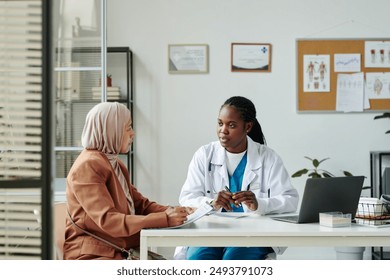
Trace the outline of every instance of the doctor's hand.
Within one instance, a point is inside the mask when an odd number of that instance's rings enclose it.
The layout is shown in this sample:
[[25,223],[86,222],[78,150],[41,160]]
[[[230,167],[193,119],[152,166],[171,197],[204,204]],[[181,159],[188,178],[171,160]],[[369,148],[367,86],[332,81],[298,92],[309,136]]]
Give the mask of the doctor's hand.
[[168,221],[168,225],[169,227],[182,225],[187,219],[187,217],[188,213],[186,208],[189,208],[187,207],[181,207],[177,206],[175,207],[169,206],[165,211]]
[[234,200],[234,204],[238,205],[239,204],[245,204],[250,210],[254,211],[258,209],[258,202],[255,195],[252,191],[241,191],[233,194],[232,199]]
[[219,210],[221,207],[225,209],[227,211],[231,211],[233,210],[231,204],[232,203],[234,203],[234,201],[232,198],[232,193],[228,191],[224,190],[219,192],[214,200],[213,199],[212,206],[213,206],[215,210]]

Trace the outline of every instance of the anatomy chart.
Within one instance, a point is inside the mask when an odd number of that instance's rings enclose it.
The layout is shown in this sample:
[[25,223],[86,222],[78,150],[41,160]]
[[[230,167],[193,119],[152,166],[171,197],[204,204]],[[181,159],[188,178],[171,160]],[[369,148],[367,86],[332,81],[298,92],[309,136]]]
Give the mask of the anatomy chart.
[[365,67],[370,68],[390,68],[390,41],[366,41],[365,44],[365,51],[364,49],[365,57]]
[[369,99],[389,99],[390,97],[390,73],[385,73],[379,72],[381,73],[369,72],[371,73],[366,73],[366,95],[367,95]]
[[330,92],[330,74],[329,76],[330,55],[304,55],[304,92]]

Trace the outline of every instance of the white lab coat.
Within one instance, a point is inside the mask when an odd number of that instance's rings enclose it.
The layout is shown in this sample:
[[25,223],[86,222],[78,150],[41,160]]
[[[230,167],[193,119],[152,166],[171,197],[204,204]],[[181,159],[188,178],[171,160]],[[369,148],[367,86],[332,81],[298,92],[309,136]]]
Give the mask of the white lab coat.
[[[289,174],[285,168],[281,159],[278,154],[270,148],[255,142],[247,136],[248,145],[247,152],[247,164],[244,173],[241,190],[251,190],[256,196],[258,203],[258,208],[255,212],[263,215],[290,212],[296,212],[299,198],[297,190],[292,187]],[[216,196],[225,186],[229,186],[229,182],[226,164],[226,155],[225,150],[217,140],[198,149],[194,155],[188,169],[187,178],[182,188],[179,199],[180,204],[184,206],[199,207],[202,203],[211,202]],[[275,253],[279,254],[283,253],[286,248],[274,247]],[[244,212],[254,212],[249,209],[243,204]],[[179,258],[180,252],[176,249],[175,258]]]

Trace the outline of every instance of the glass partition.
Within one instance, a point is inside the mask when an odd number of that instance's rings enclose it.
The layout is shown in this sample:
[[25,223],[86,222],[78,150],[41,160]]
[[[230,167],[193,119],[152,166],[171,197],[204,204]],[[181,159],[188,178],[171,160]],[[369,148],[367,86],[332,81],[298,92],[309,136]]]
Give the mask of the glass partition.
[[53,24],[53,62],[54,66],[53,89],[55,132],[55,177],[57,189],[64,191],[66,187],[61,185],[74,161],[82,149],[80,141],[82,128],[87,112],[103,98],[100,89],[102,70],[102,29],[101,10],[102,2],[94,0],[54,0],[52,13],[56,15]]

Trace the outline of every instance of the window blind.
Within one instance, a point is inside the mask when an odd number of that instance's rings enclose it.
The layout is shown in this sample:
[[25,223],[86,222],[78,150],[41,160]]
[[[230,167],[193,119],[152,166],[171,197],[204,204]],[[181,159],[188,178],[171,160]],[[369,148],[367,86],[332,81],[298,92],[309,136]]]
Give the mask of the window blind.
[[21,259],[25,260],[32,259],[40,259],[41,249],[41,196],[40,189],[0,189],[0,259]]
[[[8,1],[0,0],[0,259],[40,259],[42,250],[41,211],[41,185],[34,188],[12,188],[12,181],[35,179],[40,179],[42,174],[42,55],[42,1]],[[2,181],[7,183],[2,186]]]
[[0,179],[39,178],[41,174],[41,147],[42,89],[42,20],[41,1],[0,1],[0,124]]

